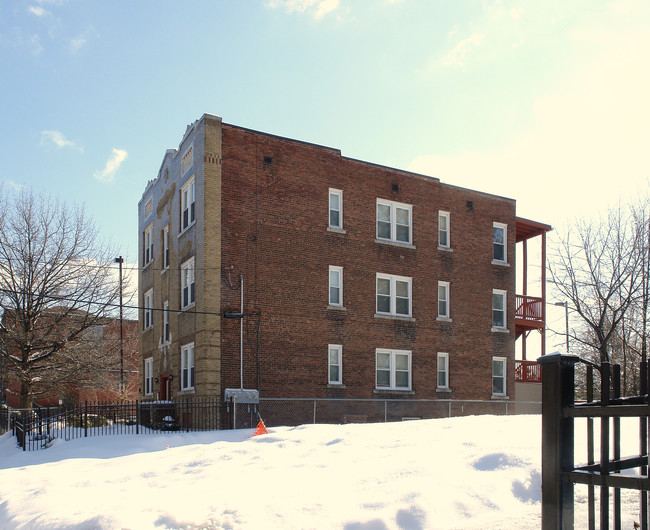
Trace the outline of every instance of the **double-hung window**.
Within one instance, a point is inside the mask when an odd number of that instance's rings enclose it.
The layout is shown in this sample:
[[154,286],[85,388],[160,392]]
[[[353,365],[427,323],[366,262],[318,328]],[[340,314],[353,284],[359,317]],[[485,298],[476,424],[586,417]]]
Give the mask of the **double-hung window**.
[[152,225],[149,225],[145,230],[143,236],[143,244],[144,266],[146,266],[153,261],[153,244],[152,229]]
[[507,225],[505,224],[495,222],[493,225],[493,261],[501,263],[507,263]]
[[191,258],[181,265],[181,310],[195,303],[195,271],[194,267],[195,259]]
[[449,354],[447,353],[439,352],[437,355],[437,388],[445,390],[449,389]]
[[376,389],[401,390],[411,390],[411,352],[400,350],[376,349]]
[[342,190],[333,189],[329,188],[329,227],[341,230],[343,229],[342,204]]
[[153,289],[149,289],[144,296],[144,330],[151,328],[153,325]]
[[412,243],[412,206],[405,204],[379,199],[377,199],[377,239],[408,244]]
[[502,357],[493,357],[492,362],[492,394],[495,396],[506,396],[506,358]]
[[153,394],[153,358],[149,358],[144,360],[144,394],[148,396]]
[[181,198],[181,231],[183,231],[195,222],[195,180],[193,176],[180,190]]
[[342,267],[330,266],[329,269],[329,306],[343,306],[343,271]]
[[507,322],[506,317],[507,291],[503,290],[494,289],[492,295],[492,325],[493,329],[506,329]]
[[439,243],[439,247],[447,249],[450,248],[450,213],[445,211],[439,211],[438,218]]
[[412,278],[377,273],[376,278],[376,314],[411,317]]
[[163,343],[170,343],[170,333],[169,310],[169,302],[165,301],[163,304]]
[[194,343],[190,343],[181,347],[181,390],[189,390],[194,388]]
[[169,227],[170,226],[166,225],[162,232],[162,245],[163,251],[162,262],[163,260],[162,266],[163,270],[169,269],[170,263],[170,250],[169,231]]
[[342,384],[342,346],[338,345],[330,344],[328,348],[328,384]]
[[443,281],[438,281],[438,318],[441,319],[446,320],[450,319],[450,286],[449,282]]

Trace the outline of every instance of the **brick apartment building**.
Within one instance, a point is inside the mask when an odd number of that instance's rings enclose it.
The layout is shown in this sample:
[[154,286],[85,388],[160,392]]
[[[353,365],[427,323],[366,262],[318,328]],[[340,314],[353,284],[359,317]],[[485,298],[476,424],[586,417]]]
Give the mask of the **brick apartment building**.
[[[517,218],[515,200],[445,184],[438,179],[344,157],[339,150],[225,124],[219,117],[206,114],[188,127],[178,148],[166,151],[158,176],[147,185],[139,205],[140,259],[139,290],[140,310],[141,397],[146,400],[206,396],[224,398],[225,388],[258,389],[262,397],[455,399],[514,400],[516,338],[526,336],[534,329],[544,333],[544,277],[540,297],[528,297],[525,277],[522,294],[516,294],[516,243],[541,235],[543,257],[547,225]],[[226,318],[242,313],[241,278],[243,282],[243,318]]]

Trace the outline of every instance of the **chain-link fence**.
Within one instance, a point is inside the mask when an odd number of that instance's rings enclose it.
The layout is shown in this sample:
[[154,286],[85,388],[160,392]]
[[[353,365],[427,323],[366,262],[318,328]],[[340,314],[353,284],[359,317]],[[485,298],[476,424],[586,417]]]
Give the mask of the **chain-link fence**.
[[239,404],[227,406],[228,428],[253,428],[261,417],[267,427],[278,426],[294,426],[304,424],[330,424],[391,422],[415,419],[427,419],[477,415],[508,415],[528,413],[539,413],[542,405],[538,402],[497,400],[456,400],[446,399],[434,400],[412,399],[367,399],[363,400],[345,399],[273,398],[260,398],[259,405]]

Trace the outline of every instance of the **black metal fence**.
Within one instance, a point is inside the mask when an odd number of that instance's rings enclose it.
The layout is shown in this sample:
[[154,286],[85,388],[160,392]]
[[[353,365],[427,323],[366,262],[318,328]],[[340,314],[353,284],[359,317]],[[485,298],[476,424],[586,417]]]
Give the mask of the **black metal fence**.
[[[586,374],[587,403],[575,403],[575,364],[583,361],[575,356],[554,354],[542,357],[538,361],[542,366],[542,526],[543,530],[574,529],[574,484],[587,485],[587,509],[586,520],[589,529],[596,529],[597,511],[600,528],[621,528],[621,490],[639,490],[639,508],[633,524],[635,528],[648,529],[648,492],[650,488],[648,473],[648,423],[650,415],[650,402],[648,398],[648,372],[646,362],[641,365],[641,395],[626,397],[620,396],[620,366],[604,363],[598,366],[588,363]],[[638,450],[633,456],[621,457],[621,418],[637,418],[639,427]],[[586,418],[586,449],[587,461],[579,466],[575,465],[575,418]],[[600,389],[594,387],[594,370],[600,374]],[[594,439],[594,421],[599,421],[599,440]],[[599,487],[599,506],[596,510],[596,487]],[[599,442],[599,453],[595,452],[595,442]],[[599,401],[593,398],[599,393]]]
[[221,400],[198,399],[194,400],[178,401],[104,403],[86,403],[81,407],[67,410],[57,409],[41,409],[37,408],[24,411],[11,411],[10,416],[10,424],[19,446],[26,450],[36,450],[48,447],[55,439],[70,440],[75,438],[123,434],[145,434],[161,432],[181,432],[216,430],[222,427],[224,404]]
[[505,400],[466,400],[376,399],[354,400],[350,399],[260,398],[259,404],[225,402],[215,399],[200,399],[177,401],[102,403],[87,403],[78,408],[67,410],[59,408],[38,408],[22,411],[10,411],[8,421],[19,445],[25,450],[38,450],[49,446],[56,439],[69,440],[77,438],[121,434],[145,434],[161,432],[183,432],[255,427],[262,418],[267,427],[311,424],[374,423],[488,414],[495,415],[511,415],[517,413],[518,408],[529,410],[532,402],[517,402]]

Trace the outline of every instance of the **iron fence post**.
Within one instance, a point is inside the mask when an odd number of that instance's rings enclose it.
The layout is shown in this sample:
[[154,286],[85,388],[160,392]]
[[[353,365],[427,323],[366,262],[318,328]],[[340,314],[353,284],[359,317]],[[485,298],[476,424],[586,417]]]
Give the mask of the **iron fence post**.
[[538,362],[542,367],[542,530],[572,530],[574,526],[573,499],[574,490],[573,483],[563,481],[563,472],[573,469],[574,463],[573,431],[574,427],[573,419],[563,415],[563,409],[574,403],[574,364],[579,361],[579,357],[570,355],[551,354],[539,358]]

